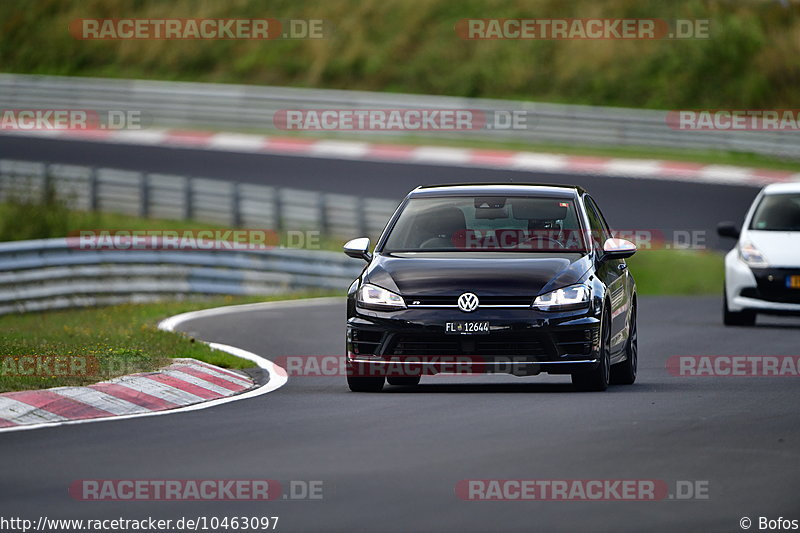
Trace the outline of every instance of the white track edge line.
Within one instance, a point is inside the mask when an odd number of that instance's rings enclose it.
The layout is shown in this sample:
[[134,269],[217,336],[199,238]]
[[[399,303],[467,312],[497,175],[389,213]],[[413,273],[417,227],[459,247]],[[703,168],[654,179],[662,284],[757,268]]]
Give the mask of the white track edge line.
[[167,318],[161,321],[158,326],[159,329],[167,331],[174,331],[177,326],[186,321],[209,317],[250,311],[278,307],[278,308],[314,305],[323,305],[336,302],[341,302],[342,297],[321,297],[317,298],[311,298],[252,303],[248,304],[240,304],[207,309],[192,311]]

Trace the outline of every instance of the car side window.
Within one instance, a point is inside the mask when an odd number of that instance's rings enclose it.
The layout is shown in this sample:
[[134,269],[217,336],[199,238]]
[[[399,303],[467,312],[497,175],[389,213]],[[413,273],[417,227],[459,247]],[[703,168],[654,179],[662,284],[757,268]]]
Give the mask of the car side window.
[[584,204],[589,221],[591,237],[597,250],[602,250],[606,239],[610,238],[610,232],[607,225],[595,203],[591,197],[585,195],[584,200]]

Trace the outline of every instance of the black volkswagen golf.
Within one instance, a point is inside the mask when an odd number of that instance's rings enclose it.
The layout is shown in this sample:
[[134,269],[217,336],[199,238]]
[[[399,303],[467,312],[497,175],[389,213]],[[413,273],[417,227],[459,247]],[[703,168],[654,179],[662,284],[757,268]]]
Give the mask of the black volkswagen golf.
[[505,373],[527,377],[542,372],[569,375],[579,390],[603,391],[610,383],[633,384],[637,369],[636,286],[624,260],[636,252],[634,243],[613,237],[595,201],[581,187],[525,184],[463,184],[419,187],[404,198],[371,253],[369,238],[354,239],[345,245],[345,254],[368,261],[360,277],[349,287],[347,309],[347,380],[351,391],[379,392],[385,384],[415,386],[422,375],[442,373]]

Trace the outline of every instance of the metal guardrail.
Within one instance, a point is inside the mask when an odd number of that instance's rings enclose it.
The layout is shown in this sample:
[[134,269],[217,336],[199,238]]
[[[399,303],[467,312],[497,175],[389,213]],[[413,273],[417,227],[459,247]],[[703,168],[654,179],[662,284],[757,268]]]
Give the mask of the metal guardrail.
[[[2,74],[0,78],[0,109],[49,109],[127,110],[140,111],[146,127],[191,128],[244,131],[274,130],[273,117],[277,111],[287,109],[366,109],[387,108],[478,109],[492,114],[501,111],[526,111],[528,127],[524,129],[484,129],[472,131],[436,132],[435,135],[446,138],[482,140],[505,140],[570,144],[712,149],[800,158],[800,136],[792,132],[713,131],[692,132],[672,129],[666,124],[667,111],[536,103],[532,102],[369,92],[238,85]],[[392,135],[371,131],[359,133],[369,137]]]
[[287,230],[318,230],[321,235],[351,238],[358,236],[378,236],[397,206],[396,202],[383,199],[366,199],[355,196],[182,176],[83,166],[9,160],[0,160],[0,201],[12,198],[43,197],[49,187],[69,206],[77,209],[118,212],[143,217],[182,220],[193,220],[245,228],[267,228],[279,232]]
[[0,314],[58,309],[81,306],[148,301],[162,298],[196,294],[215,295],[264,295],[292,290],[317,288],[344,290],[361,271],[364,263],[335,252],[279,249],[263,251],[239,251],[83,250],[71,246],[67,238],[0,243]]

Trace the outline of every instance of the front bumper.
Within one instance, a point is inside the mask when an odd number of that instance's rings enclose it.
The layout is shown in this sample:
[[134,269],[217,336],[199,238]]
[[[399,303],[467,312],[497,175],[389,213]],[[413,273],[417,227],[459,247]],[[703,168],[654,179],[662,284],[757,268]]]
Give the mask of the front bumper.
[[[349,318],[347,326],[347,352],[350,371],[357,375],[396,375],[400,376],[443,373],[469,374],[492,373],[506,373],[522,376],[535,375],[541,372],[564,374],[590,370],[598,364],[600,320],[590,309],[558,313],[547,313],[526,308],[522,309],[480,309],[472,313],[464,313],[456,309],[413,309],[391,312],[372,311],[359,309]],[[445,334],[445,323],[452,321],[488,321],[490,326],[489,334]]]
[[800,267],[794,268],[779,268],[775,267],[759,268],[751,268],[738,257],[738,253],[734,249],[726,255],[725,264],[726,269],[725,286],[729,310],[736,312],[747,310],[751,310],[769,314],[781,314],[800,315],[800,289],[787,286],[787,277],[800,275]]

